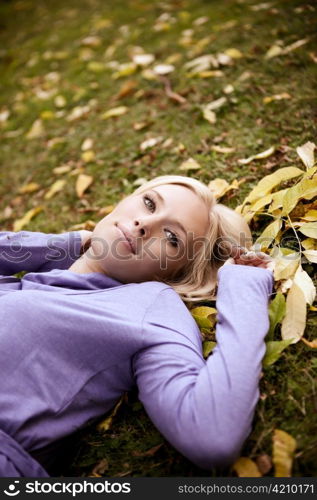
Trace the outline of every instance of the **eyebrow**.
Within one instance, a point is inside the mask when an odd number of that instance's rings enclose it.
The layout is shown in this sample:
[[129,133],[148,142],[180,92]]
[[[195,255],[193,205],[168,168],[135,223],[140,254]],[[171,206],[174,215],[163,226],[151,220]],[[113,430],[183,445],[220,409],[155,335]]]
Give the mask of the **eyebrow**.
[[[159,199],[162,204],[165,205],[165,201],[161,194],[157,191],[154,189],[150,190],[153,192],[154,192]],[[184,233],[187,237],[187,232],[184,227],[179,221],[175,221],[174,224],[178,226]]]

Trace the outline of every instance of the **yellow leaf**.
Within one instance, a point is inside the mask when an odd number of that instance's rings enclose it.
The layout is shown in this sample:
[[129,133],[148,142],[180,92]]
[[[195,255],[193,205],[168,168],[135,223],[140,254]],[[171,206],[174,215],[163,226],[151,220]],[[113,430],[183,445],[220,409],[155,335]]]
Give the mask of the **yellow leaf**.
[[283,214],[286,215],[297,205],[298,201],[302,198],[306,199],[310,199],[317,195],[317,177],[310,179],[304,178],[299,182],[295,185],[291,187],[287,190],[283,199]]
[[62,166],[54,168],[53,171],[53,173],[58,175],[61,174],[69,172],[71,170],[71,166],[67,165],[62,165]]
[[143,151],[147,149],[151,148],[160,143],[163,141],[164,137],[160,136],[152,138],[148,139],[147,139],[140,144],[140,149]]
[[22,230],[22,228],[30,222],[32,218],[33,218],[44,209],[43,208],[42,206],[39,206],[29,210],[23,217],[17,220],[13,223],[13,231],[17,232]]
[[265,104],[269,103],[273,101],[286,99],[290,99],[291,97],[288,93],[284,92],[285,93],[277,94],[272,96],[268,96],[263,98],[263,103]]
[[286,311],[285,316],[282,322],[281,331],[282,340],[293,339],[291,343],[296,343],[300,340],[303,335],[306,325],[306,301],[305,296],[300,287],[294,282],[288,293],[286,300]]
[[272,202],[269,208],[269,212],[272,212],[281,207],[282,207],[283,203],[283,200],[285,195],[288,190],[288,188],[281,190],[276,192],[272,194]]
[[90,138],[86,138],[83,142],[81,146],[81,150],[84,151],[91,150],[93,146],[93,139]]
[[30,129],[26,135],[27,140],[28,139],[31,139],[38,138],[42,136],[44,132],[44,129],[43,124],[41,119],[36,119],[38,120],[35,120]]
[[263,159],[268,157],[274,153],[275,151],[275,147],[273,146],[262,152],[245,159],[240,159],[239,158],[238,163],[244,165],[251,163],[253,160],[258,159]]
[[300,264],[295,274],[294,281],[294,282],[302,291],[305,297],[306,302],[311,305],[312,305],[316,296],[316,289],[312,280],[308,273],[302,269],[301,265]]
[[303,251],[303,255],[305,256],[307,260],[313,263],[317,263],[317,250],[305,250],[307,251]]
[[216,145],[212,145],[210,149],[213,151],[220,153],[227,154],[227,153],[231,153],[235,151],[235,148],[231,147],[224,147]]
[[288,249],[280,248],[279,247],[277,255],[276,253],[276,246],[272,252],[272,258],[274,255],[275,266],[274,273],[274,277],[276,281],[282,280],[286,280],[294,277],[296,271],[300,263],[300,256],[299,252],[293,252]]
[[155,57],[153,54],[135,54],[132,59],[134,63],[140,66],[146,66],[150,64],[154,61]]
[[95,160],[95,155],[94,151],[90,150],[86,150],[88,151],[84,151],[81,155],[82,160],[87,163],[91,162]]
[[85,174],[80,174],[77,179],[76,184],[76,193],[79,198],[82,197],[82,196],[86,190],[91,184],[93,181],[93,177]]
[[246,457],[241,457],[233,464],[233,468],[239,477],[262,477],[262,475],[259,470],[255,462],[252,460]]
[[304,172],[298,168],[290,166],[292,167],[285,167],[278,170],[273,173],[266,176],[262,178],[247,197],[245,201],[251,203],[255,201],[259,198],[266,195],[273,190],[273,188],[282,182],[293,178],[303,174]]
[[282,221],[281,219],[277,219],[271,223],[266,227],[262,233],[257,239],[255,244],[260,246],[264,249],[269,247],[272,242],[276,237],[282,226]]
[[114,408],[109,416],[97,425],[97,429],[104,432],[110,429],[111,426],[114,418],[118,411],[121,405],[123,400],[123,395],[116,404]]
[[311,238],[307,238],[301,241],[301,245],[306,249],[304,250],[317,250],[317,242],[315,239]]
[[208,187],[213,193],[213,194],[217,200],[218,199],[222,197],[230,188],[229,184],[226,180],[219,178],[217,178],[208,183]]
[[117,107],[110,109],[101,115],[101,118],[104,119],[108,119],[108,118],[120,116],[128,112],[128,107],[124,106],[120,106],[118,107]]
[[190,159],[184,161],[179,167],[179,170],[185,171],[192,170],[197,170],[201,168],[201,166],[197,161],[192,158],[188,158]]
[[303,234],[307,236],[312,238],[317,239],[317,222],[311,222],[307,223],[304,223],[300,228],[299,226],[299,231]]
[[306,167],[307,170],[312,167],[314,166],[314,151],[316,147],[316,145],[312,142],[308,141],[302,146],[296,148],[296,151],[299,156]]
[[311,209],[313,210],[309,210],[300,218],[302,219],[310,221],[317,221],[317,210]]
[[33,192],[39,189],[40,187],[41,186],[37,183],[33,182],[26,184],[19,188],[18,193],[22,194],[29,193]]
[[67,102],[64,96],[60,95],[57,95],[54,99],[54,103],[56,107],[61,108],[66,106]]
[[203,117],[212,124],[215,124],[217,119],[215,114],[214,111],[209,110],[205,108],[203,108]]
[[[316,349],[317,347],[317,339],[315,339],[311,341],[309,341],[303,337],[300,339],[307,345],[312,348]],[[317,308],[313,308],[316,310],[317,310]]]
[[124,63],[119,65],[118,69],[112,76],[113,79],[117,79],[121,77],[128,76],[136,72],[137,68],[137,65],[134,63]]
[[216,321],[216,317],[217,311],[215,308],[204,306],[199,306],[192,309],[191,313],[200,328],[212,328],[214,325]]
[[234,48],[229,48],[224,51],[224,53],[230,57],[230,58],[235,59],[239,59],[243,57],[243,54],[238,49]]
[[105,64],[101,62],[97,61],[89,61],[87,65],[88,72],[89,71],[96,73],[100,73],[103,72],[106,68]]
[[270,47],[270,48],[265,55],[265,59],[270,59],[277,56],[281,55],[283,53],[283,49],[279,46],[278,45],[274,45]]
[[295,439],[291,435],[280,429],[275,429],[273,437],[273,458],[272,458],[275,469],[275,477],[291,477],[291,473],[292,465],[294,454],[297,444]]
[[44,197],[45,199],[49,199],[51,198],[57,193],[63,189],[66,183],[66,181],[64,180],[58,180],[54,182]]
[[259,199],[254,203],[250,206],[247,206],[243,212],[243,213],[252,212],[256,213],[257,212],[262,208],[270,203],[272,199],[272,194],[269,194]]

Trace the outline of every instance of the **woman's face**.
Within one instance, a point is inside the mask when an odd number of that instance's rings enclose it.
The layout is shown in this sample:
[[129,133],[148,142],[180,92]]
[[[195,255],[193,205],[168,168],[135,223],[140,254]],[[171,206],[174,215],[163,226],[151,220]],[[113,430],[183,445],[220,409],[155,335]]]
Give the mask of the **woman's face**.
[[97,224],[92,234],[91,245],[88,258],[93,259],[96,271],[104,273],[113,278],[124,283],[172,278],[185,266],[201,246],[208,227],[208,210],[206,206],[194,192],[185,186],[170,184],[165,184],[139,194],[132,194],[121,201],[112,212]]

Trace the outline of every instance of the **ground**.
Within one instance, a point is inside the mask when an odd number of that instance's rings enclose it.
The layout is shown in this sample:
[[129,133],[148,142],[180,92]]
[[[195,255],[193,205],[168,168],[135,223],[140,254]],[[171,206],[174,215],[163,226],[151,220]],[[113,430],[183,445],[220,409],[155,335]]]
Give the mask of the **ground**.
[[[0,130],[2,138],[0,149],[0,223],[4,230],[16,229],[15,222],[33,208],[39,210],[23,229],[56,233],[79,227],[91,229],[96,221],[123,196],[132,192],[140,179],[175,173],[193,176],[207,182],[217,177],[230,181],[244,179],[239,188],[221,200],[233,208],[239,205],[259,179],[280,167],[301,164],[295,149],[307,141],[313,141],[316,129],[316,5],[298,0],[280,0],[264,3],[246,0],[182,0],[155,2],[143,0],[77,0],[37,2],[33,0],[7,0],[0,3]],[[263,371],[260,388],[261,396],[255,416],[253,430],[242,451],[242,455],[255,459],[272,454],[272,431],[280,427],[297,439],[297,445],[292,474],[296,476],[314,476],[317,472],[317,403],[316,382],[317,360],[313,350],[300,343],[289,347],[276,364]],[[107,432],[98,432],[95,426],[81,433],[75,457],[63,471],[63,475],[152,476],[201,476],[234,475],[232,469],[221,471],[203,471],[195,467],[174,450],[154,428],[137,399],[136,392],[126,396]],[[206,54],[217,56],[215,64],[194,74],[184,67],[187,62]],[[117,66],[132,61],[133,56],[142,50],[156,57],[150,67]],[[227,99],[216,111],[216,123],[204,119],[201,107],[222,97]],[[262,161],[242,165],[237,161],[265,150],[275,146],[275,153]],[[175,69],[161,78],[148,71],[156,64],[172,64]],[[82,174],[90,176],[91,184],[80,197],[75,183]],[[195,170],[181,171],[178,166],[191,157],[201,166]],[[139,147],[145,139],[162,137],[156,146],[145,148]],[[307,336],[312,335],[316,322],[316,312],[308,318]],[[53,196],[45,196],[56,180],[65,180]],[[123,106],[122,115],[106,118],[104,112]],[[266,57],[272,45],[283,50],[274,57]],[[65,165],[64,173],[52,170]],[[273,475],[272,467],[266,474]]]

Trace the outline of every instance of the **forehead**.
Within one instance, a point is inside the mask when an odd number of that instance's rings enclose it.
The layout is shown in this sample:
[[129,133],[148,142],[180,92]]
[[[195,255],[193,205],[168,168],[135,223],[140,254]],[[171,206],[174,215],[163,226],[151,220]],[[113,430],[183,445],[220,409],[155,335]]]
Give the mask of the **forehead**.
[[191,189],[186,186],[173,184],[159,185],[153,189],[163,197],[165,203],[161,208],[168,211],[169,216],[182,223],[186,230],[193,233],[197,237],[205,235],[208,227],[208,222],[209,218],[208,213],[208,208],[202,199]]

